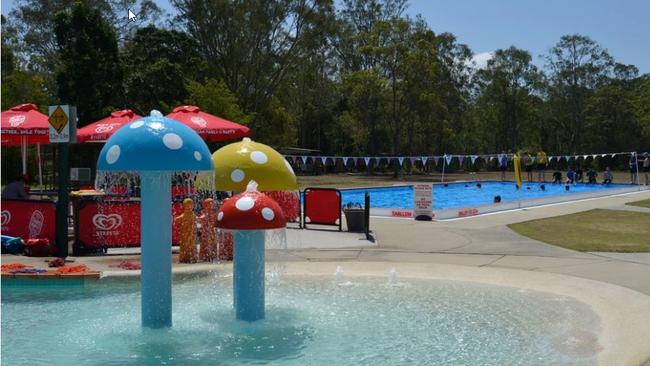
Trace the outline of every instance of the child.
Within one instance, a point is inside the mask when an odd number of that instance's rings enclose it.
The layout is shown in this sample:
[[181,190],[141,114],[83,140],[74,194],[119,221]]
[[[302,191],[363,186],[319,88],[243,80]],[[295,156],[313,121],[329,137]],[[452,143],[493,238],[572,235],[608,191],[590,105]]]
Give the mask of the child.
[[575,170],[574,172],[573,168],[569,168],[569,169],[566,175],[567,177],[567,184],[573,184],[575,181]]
[[561,184],[562,182],[562,173],[559,171],[555,171],[553,174],[553,180],[552,184]]
[[596,184],[597,172],[592,168],[590,168],[587,173],[588,180],[588,184]]
[[609,185],[613,180],[613,175],[611,172],[609,167],[606,167],[606,169],[604,173],[604,176],[603,185]]

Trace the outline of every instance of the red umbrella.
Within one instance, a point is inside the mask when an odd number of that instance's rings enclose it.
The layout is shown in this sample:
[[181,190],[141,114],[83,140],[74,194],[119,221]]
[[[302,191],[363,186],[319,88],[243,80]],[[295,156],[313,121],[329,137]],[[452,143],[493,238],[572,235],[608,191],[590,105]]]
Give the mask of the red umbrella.
[[20,104],[9,109],[9,110],[1,112],[1,138],[0,144],[3,146],[21,146],[22,168],[23,175],[27,173],[27,144],[37,144],[37,155],[39,171],[39,182],[42,187],[42,175],[41,170],[40,147],[40,143],[49,143],[49,127],[48,116],[39,112],[35,104]]
[[106,142],[110,136],[126,124],[132,121],[142,118],[129,109],[124,110],[116,111],[112,112],[109,116],[91,124],[77,130],[77,142]]
[[174,109],[167,117],[183,123],[195,130],[205,141],[222,141],[235,139],[239,139],[250,136],[250,128],[225,119],[203,112],[197,106],[179,106]]
[[32,104],[22,104],[11,108],[9,110],[1,112],[1,144],[4,146],[15,146],[23,144],[49,143],[49,127],[48,116],[39,112],[36,105]]

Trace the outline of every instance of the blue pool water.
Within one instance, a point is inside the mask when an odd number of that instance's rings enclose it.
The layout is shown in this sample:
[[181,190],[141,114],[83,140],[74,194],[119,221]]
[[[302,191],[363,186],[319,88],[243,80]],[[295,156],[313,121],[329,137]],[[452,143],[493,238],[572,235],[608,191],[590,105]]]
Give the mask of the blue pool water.
[[[457,183],[451,183],[446,187],[441,184],[433,184],[433,209],[441,209],[466,207],[491,204],[497,195],[501,196],[501,202],[532,199],[551,196],[566,195],[618,188],[629,187],[629,185],[617,184],[612,184],[608,186],[583,184],[571,185],[569,191],[565,191],[565,185],[556,185],[545,183],[545,192],[540,189],[541,183],[525,183],[521,190],[516,190],[514,182],[500,182],[486,181],[480,182],[482,186],[479,190],[476,186],[477,182]],[[342,201],[344,205],[350,202],[363,205],[365,192],[370,192],[371,208],[390,208],[413,209],[413,186],[398,186],[396,187],[380,187],[342,190]]]
[[349,282],[339,286],[332,278],[287,277],[267,287],[267,319],[252,324],[235,321],[232,308],[232,277],[209,277],[173,282],[173,328],[158,330],[142,330],[140,319],[140,294],[137,283],[122,280],[109,284],[74,289],[48,288],[2,289],[2,365],[12,366],[69,365],[87,366],[108,365],[281,365],[285,366],[300,365],[468,365],[591,365],[596,363],[599,317],[586,305],[567,297],[529,290],[459,281],[401,279],[397,285],[389,285],[385,278],[346,278]]

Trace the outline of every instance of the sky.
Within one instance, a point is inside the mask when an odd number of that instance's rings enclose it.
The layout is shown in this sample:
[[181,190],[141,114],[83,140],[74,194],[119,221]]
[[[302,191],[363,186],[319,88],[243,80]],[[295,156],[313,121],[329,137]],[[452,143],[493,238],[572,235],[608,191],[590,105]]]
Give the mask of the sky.
[[[528,50],[533,56],[534,63],[543,67],[544,61],[538,56],[545,53],[565,34],[577,34],[587,35],[609,51],[618,62],[636,65],[642,73],[650,73],[650,0],[410,0],[407,12],[410,16],[421,14],[436,33],[449,32],[455,34],[459,42],[466,44],[474,51],[477,64],[485,63],[493,50],[514,46]],[[2,14],[7,15],[13,5],[14,0],[2,0]],[[168,0],[155,0],[164,10],[173,11]]]

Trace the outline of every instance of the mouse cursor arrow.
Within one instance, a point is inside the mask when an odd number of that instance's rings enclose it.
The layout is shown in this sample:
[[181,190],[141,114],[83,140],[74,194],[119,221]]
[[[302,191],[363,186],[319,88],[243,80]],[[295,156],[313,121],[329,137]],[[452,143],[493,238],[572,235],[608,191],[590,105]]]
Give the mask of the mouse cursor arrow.
[[135,21],[137,18],[135,13],[133,13],[129,8],[128,10],[128,20],[131,22]]

